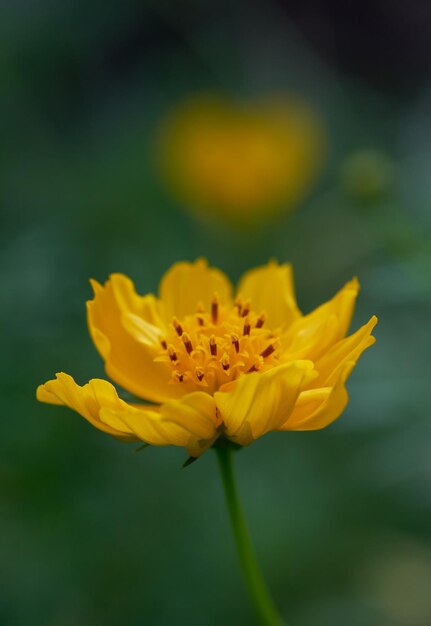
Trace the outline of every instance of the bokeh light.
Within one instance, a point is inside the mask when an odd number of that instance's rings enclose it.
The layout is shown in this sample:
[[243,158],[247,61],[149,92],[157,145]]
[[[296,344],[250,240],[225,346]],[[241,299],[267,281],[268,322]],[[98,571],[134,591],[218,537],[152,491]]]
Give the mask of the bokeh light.
[[269,220],[279,213],[291,211],[311,192],[324,160],[325,144],[323,123],[306,103],[288,96],[272,96],[257,102],[240,103],[218,94],[190,98],[177,106],[170,114],[160,130],[160,167],[172,193],[183,206],[203,216],[216,218],[221,222],[249,229]]

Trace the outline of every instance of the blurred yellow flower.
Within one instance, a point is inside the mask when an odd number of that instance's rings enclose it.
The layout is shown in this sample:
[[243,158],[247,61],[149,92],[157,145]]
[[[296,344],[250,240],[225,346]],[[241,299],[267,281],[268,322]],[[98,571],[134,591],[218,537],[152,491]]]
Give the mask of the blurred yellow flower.
[[211,95],[192,98],[179,105],[166,120],[162,128],[159,145],[160,167],[172,193],[194,211],[239,224],[256,224],[284,211],[291,211],[309,192],[321,170],[325,152],[325,140],[322,122],[311,108],[301,100],[284,97],[263,100],[259,102],[239,105],[228,99]]
[[218,269],[211,268],[200,258],[194,263],[178,262],[163,276],[158,295],[138,296],[131,280],[122,274],[113,274],[104,286],[93,280],[94,299],[88,302],[88,325],[93,340],[105,363],[107,373],[114,381],[138,397],[157,404],[131,404],[120,399],[114,386],[105,380],[95,379],[81,387],[68,374],[61,373],[37,389],[37,398],[43,402],[69,406],[99,429],[123,440],[141,440],[153,445],[174,445],[186,447],[192,457],[197,457],[221,437],[244,446],[272,430],[313,430],[325,427],[340,415],[348,401],[345,383],[361,353],[375,341],[371,333],[377,321],[375,317],[353,334],[346,337],[359,287],[355,279],[346,284],[335,297],[307,315],[302,315],[296,304],[291,267],[273,262],[247,272],[240,281],[235,299],[228,278]]

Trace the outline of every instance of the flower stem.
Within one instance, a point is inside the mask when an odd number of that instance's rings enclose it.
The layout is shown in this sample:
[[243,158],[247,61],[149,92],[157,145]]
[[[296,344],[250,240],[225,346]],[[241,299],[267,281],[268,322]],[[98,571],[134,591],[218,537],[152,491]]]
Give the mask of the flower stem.
[[224,492],[236,545],[242,570],[258,622],[262,626],[284,626],[270,596],[259,568],[249,534],[245,518],[240,503],[233,470],[232,450],[227,446],[219,446],[215,448],[224,489]]

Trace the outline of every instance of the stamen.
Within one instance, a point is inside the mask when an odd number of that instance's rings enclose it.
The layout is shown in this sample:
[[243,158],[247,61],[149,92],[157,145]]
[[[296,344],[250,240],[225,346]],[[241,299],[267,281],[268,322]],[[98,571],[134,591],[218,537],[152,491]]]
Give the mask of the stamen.
[[246,317],[249,314],[251,306],[251,301],[249,300],[245,302],[242,309],[241,314],[242,317]]
[[171,345],[169,345],[168,350],[168,355],[170,359],[173,363],[176,363],[178,360],[177,355],[173,346]]
[[256,328],[262,328],[267,317],[265,313],[261,313],[256,322]]
[[203,379],[205,374],[205,372],[203,368],[198,366],[197,368],[196,366],[195,372],[196,376],[200,383]]
[[263,359],[262,356],[259,356],[255,358],[255,362],[254,363],[249,369],[247,373],[255,372],[260,370],[263,363]]
[[265,358],[271,355],[275,350],[276,349],[273,344],[269,344],[265,349],[260,355],[263,358]]
[[190,337],[188,334],[189,333],[183,333],[182,337],[184,344],[185,347],[188,354],[191,354],[193,347]]
[[202,302],[199,302],[196,308],[197,314],[196,318],[197,316],[198,325],[200,326],[204,326],[204,318],[202,314],[206,311]]
[[218,320],[219,306],[219,297],[217,293],[214,293],[214,296],[211,305],[211,312],[212,320],[213,324],[217,324]]
[[172,365],[168,368],[172,371],[171,383],[177,384],[183,382],[192,389],[201,390],[210,386],[216,390],[224,382],[236,379],[244,373],[261,372],[276,364],[273,359],[277,360],[280,342],[277,334],[258,330],[266,326],[267,314],[263,310],[259,314],[251,308],[252,302],[239,297],[235,300],[234,307],[229,311],[222,307],[218,293],[214,293],[205,311],[204,305],[200,301],[196,307],[196,312],[182,318],[172,317],[171,329],[167,334],[161,333],[157,341],[160,347],[159,356],[155,359]]
[[172,321],[173,326],[178,335],[179,336],[181,337],[183,333],[183,329],[179,321],[174,317]]
[[210,352],[212,356],[216,356],[217,354],[217,348],[216,339],[214,335],[213,334],[210,338],[209,345],[210,343]]
[[232,343],[234,346],[236,353],[239,353],[239,336],[233,333],[231,335],[231,339]]

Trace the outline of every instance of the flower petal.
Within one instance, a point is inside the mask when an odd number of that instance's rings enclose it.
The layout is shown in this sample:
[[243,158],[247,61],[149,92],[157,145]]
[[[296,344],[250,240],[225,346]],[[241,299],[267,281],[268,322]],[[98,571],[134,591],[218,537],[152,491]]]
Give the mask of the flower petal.
[[289,264],[280,265],[272,260],[268,265],[255,268],[244,274],[239,283],[237,291],[239,297],[251,300],[251,307],[258,313],[265,311],[267,315],[267,321],[268,327],[274,329],[284,324],[290,324],[301,315],[296,303],[292,269]]
[[373,316],[368,322],[352,335],[338,342],[319,359],[314,363],[319,374],[318,378],[313,382],[313,386],[317,387],[334,386],[339,378],[340,372],[346,363],[351,362],[356,363],[363,351],[375,343],[376,339],[370,334],[377,323],[377,317]]
[[178,400],[170,401],[161,406],[161,417],[164,424],[171,422],[184,429],[185,429],[190,436],[187,445],[188,450],[191,456],[197,457],[211,445],[219,435],[217,428],[216,405],[213,397],[203,392],[194,392]]
[[121,317],[122,324],[127,332],[137,341],[148,346],[159,346],[164,336],[164,334],[161,328],[150,323],[149,323],[141,317],[133,313],[123,313]]
[[[132,406],[119,398],[113,385],[106,381],[95,378],[83,386],[79,386],[72,377],[64,373],[58,373],[56,379],[39,386],[37,390],[37,397],[39,401],[66,406],[76,411],[98,429],[126,441],[142,440],[155,446],[174,445],[189,447],[198,457],[212,442],[216,433],[215,406],[213,398],[201,392],[190,394],[184,402],[175,401],[162,408],[162,414],[159,406]],[[202,440],[210,439],[213,438],[206,447]]]
[[[122,274],[113,274],[104,286],[92,280],[95,298],[87,303],[87,317],[90,334],[99,352],[104,360],[107,373],[116,382],[137,396],[155,402],[162,402],[168,399],[177,398],[186,393],[182,386],[169,384],[170,372],[164,363],[154,362],[154,358],[159,354],[160,346],[157,329],[162,327],[160,305],[152,295],[141,297],[136,294],[132,281]],[[141,328],[137,329],[136,318],[142,318]],[[142,326],[147,330],[144,342],[142,339]]]
[[181,446],[185,445],[185,440],[183,431],[175,426],[170,424],[164,425],[161,420],[160,415],[160,407],[156,406],[129,406],[124,410],[118,411],[106,409],[101,413],[101,419],[106,423],[113,426],[121,424],[123,428],[128,430],[134,434],[135,438],[156,446],[177,445]]
[[83,386],[79,386],[70,375],[63,373],[57,373],[56,378],[45,383],[37,388],[36,396],[39,401],[53,404],[66,406],[76,411],[98,429],[123,440],[136,440],[137,438],[128,428],[118,424],[112,425],[105,423],[101,420],[101,411],[105,409],[109,410],[122,411],[128,408],[128,404],[119,398],[115,389],[109,382],[99,379],[93,379]]
[[232,287],[230,282],[223,272],[215,268],[209,268],[205,259],[198,259],[194,263],[180,262],[173,265],[164,275],[160,284],[159,294],[165,310],[166,320],[169,324],[173,316],[180,318],[195,313],[197,305],[200,301],[208,311],[214,294],[217,293],[222,304],[229,304],[232,296]]
[[350,281],[330,300],[317,308],[309,314],[298,319],[288,326],[283,337],[283,347],[290,358],[309,358],[315,360],[331,346],[343,338],[347,333],[351,320],[359,287],[359,281],[355,278]]
[[312,388],[304,391],[299,396],[295,407],[287,421],[281,426],[279,430],[314,430],[323,428],[339,417],[344,410],[348,402],[348,395],[345,384],[363,351],[372,345],[376,341],[371,333],[378,320],[374,316],[370,321],[351,336],[339,342],[323,357],[315,365],[319,373],[316,379],[312,381]]
[[253,440],[272,430],[279,428],[288,418],[303,387],[313,379],[316,375],[311,361],[295,361],[275,367],[265,372],[252,373],[240,377],[231,391],[220,391],[215,394],[215,401],[221,417],[224,423],[226,436],[233,441],[242,445],[248,445]]
[[177,401],[171,401],[160,407],[160,413],[156,410],[152,411],[148,408],[142,410],[130,406],[127,411],[123,411],[116,416],[140,439],[154,445],[174,445],[186,447],[191,455],[196,457],[203,453],[213,442],[218,435],[216,431],[216,411],[214,399],[210,396],[202,392],[194,392]]
[[343,366],[339,373],[339,377],[334,387],[317,388],[302,392],[299,397],[294,409],[288,419],[279,429],[284,431],[291,430],[296,430],[301,431],[322,429],[337,419],[343,412],[348,402],[349,397],[345,385],[346,381],[355,364],[354,362],[346,362]]

